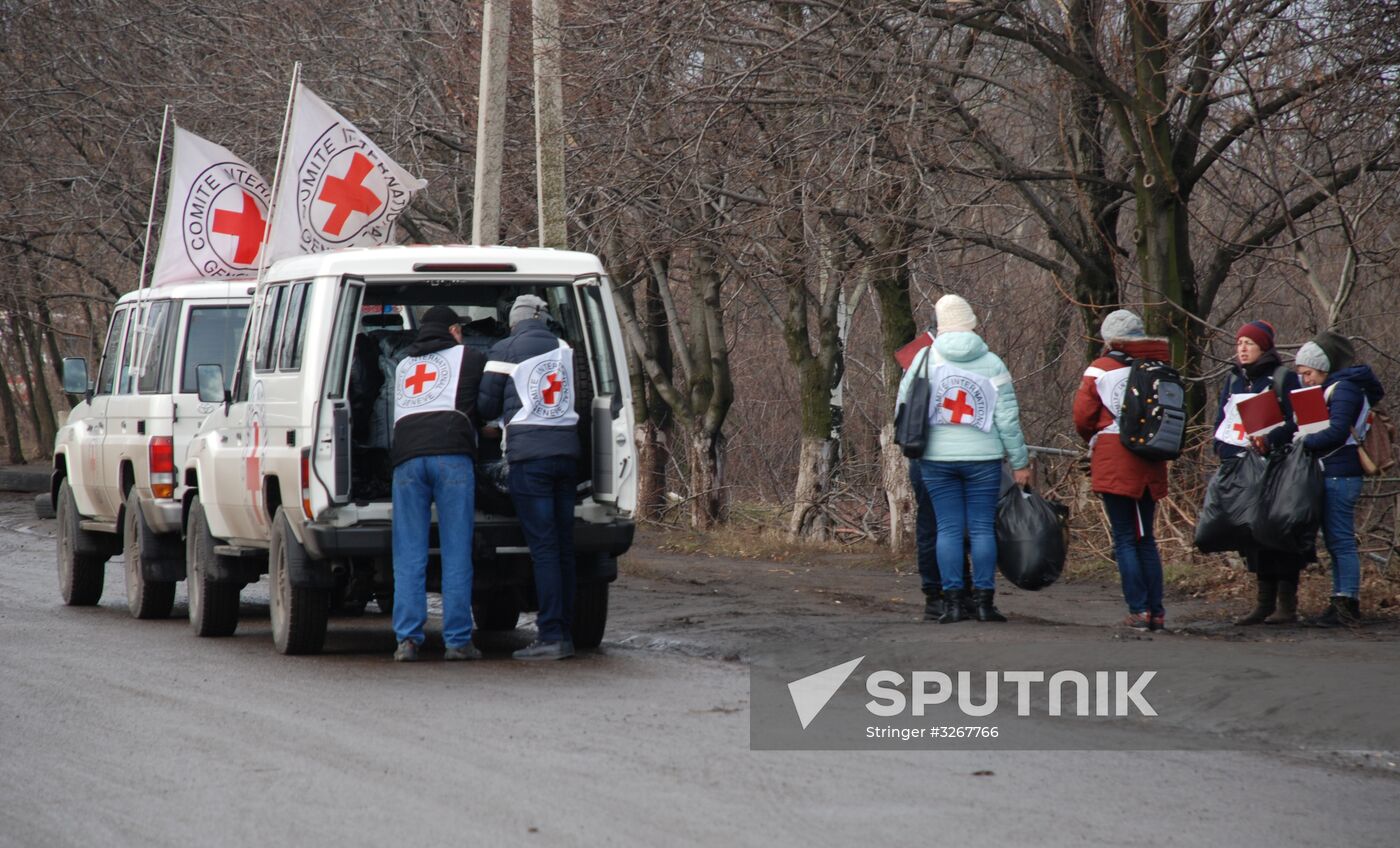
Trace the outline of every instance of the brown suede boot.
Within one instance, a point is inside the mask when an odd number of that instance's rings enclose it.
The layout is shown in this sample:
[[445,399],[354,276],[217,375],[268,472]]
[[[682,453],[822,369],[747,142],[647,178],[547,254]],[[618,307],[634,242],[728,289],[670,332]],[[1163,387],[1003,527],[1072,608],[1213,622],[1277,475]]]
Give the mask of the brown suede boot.
[[1268,625],[1287,625],[1296,623],[1298,619],[1297,612],[1297,592],[1298,584],[1296,580],[1278,580],[1277,585],[1277,608],[1274,613],[1265,618],[1264,623]]
[[1279,585],[1277,580],[1262,578],[1258,578],[1256,606],[1250,612],[1234,621],[1235,626],[1247,626],[1260,624],[1275,611]]

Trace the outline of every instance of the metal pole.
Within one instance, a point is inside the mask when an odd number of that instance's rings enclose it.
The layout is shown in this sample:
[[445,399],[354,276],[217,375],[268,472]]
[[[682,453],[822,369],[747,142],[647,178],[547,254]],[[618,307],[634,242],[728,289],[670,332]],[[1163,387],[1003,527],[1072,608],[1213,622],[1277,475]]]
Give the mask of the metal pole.
[[284,122],[274,174],[268,218],[268,224],[265,228],[259,253],[259,263],[256,281],[256,285],[260,295],[268,263],[268,246],[270,234],[277,215],[281,173],[284,166],[289,131],[292,118],[302,65],[295,61],[294,65],[288,101],[284,117]]
[[473,206],[472,244],[487,246],[496,244],[500,234],[500,214],[506,108],[507,63],[510,33],[510,0],[485,0],[478,105],[477,138]]
[[138,293],[136,343],[136,356],[131,362],[130,373],[139,385],[145,345],[146,329],[144,324],[147,293],[147,266],[162,167],[165,141],[171,113],[171,108],[167,103],[164,108],[152,189],[141,262],[138,279]]

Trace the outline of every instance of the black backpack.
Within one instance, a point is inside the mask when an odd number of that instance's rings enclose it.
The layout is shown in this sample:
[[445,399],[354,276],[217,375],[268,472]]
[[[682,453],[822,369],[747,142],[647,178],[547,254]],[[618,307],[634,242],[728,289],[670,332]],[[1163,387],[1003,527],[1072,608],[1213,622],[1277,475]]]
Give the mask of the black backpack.
[[1165,362],[1147,359],[1135,359],[1115,350],[1111,355],[1131,368],[1119,417],[1120,440],[1130,451],[1146,459],[1156,461],[1176,459],[1182,454],[1186,425],[1185,388],[1180,373]]

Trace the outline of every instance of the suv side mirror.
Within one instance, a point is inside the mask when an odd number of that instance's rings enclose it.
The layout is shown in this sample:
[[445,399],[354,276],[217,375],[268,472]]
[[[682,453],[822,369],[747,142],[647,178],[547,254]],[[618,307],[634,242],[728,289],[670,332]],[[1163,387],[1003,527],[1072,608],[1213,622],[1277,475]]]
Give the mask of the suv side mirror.
[[85,358],[79,357],[64,357],[62,371],[64,392],[71,395],[89,395],[90,388],[87,365]]
[[224,378],[221,365],[215,364],[201,364],[196,366],[197,395],[201,403],[226,403],[230,400],[229,393],[225,387]]

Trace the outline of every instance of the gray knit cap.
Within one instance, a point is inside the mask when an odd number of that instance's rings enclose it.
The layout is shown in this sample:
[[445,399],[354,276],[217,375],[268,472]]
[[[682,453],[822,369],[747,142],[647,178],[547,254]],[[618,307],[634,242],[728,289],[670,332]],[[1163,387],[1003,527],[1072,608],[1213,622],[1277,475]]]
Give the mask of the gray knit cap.
[[1309,341],[1300,347],[1295,356],[1295,365],[1308,367],[1323,373],[1329,373],[1332,369],[1330,359],[1321,347],[1315,341]]
[[1145,337],[1145,328],[1142,320],[1138,315],[1127,309],[1119,309],[1110,313],[1103,321],[1101,327],[1101,337],[1106,341],[1118,339],[1127,340]]
[[540,297],[530,294],[521,294],[514,302],[509,314],[509,326],[513,328],[520,321],[533,319],[541,316],[547,308],[548,304]]

